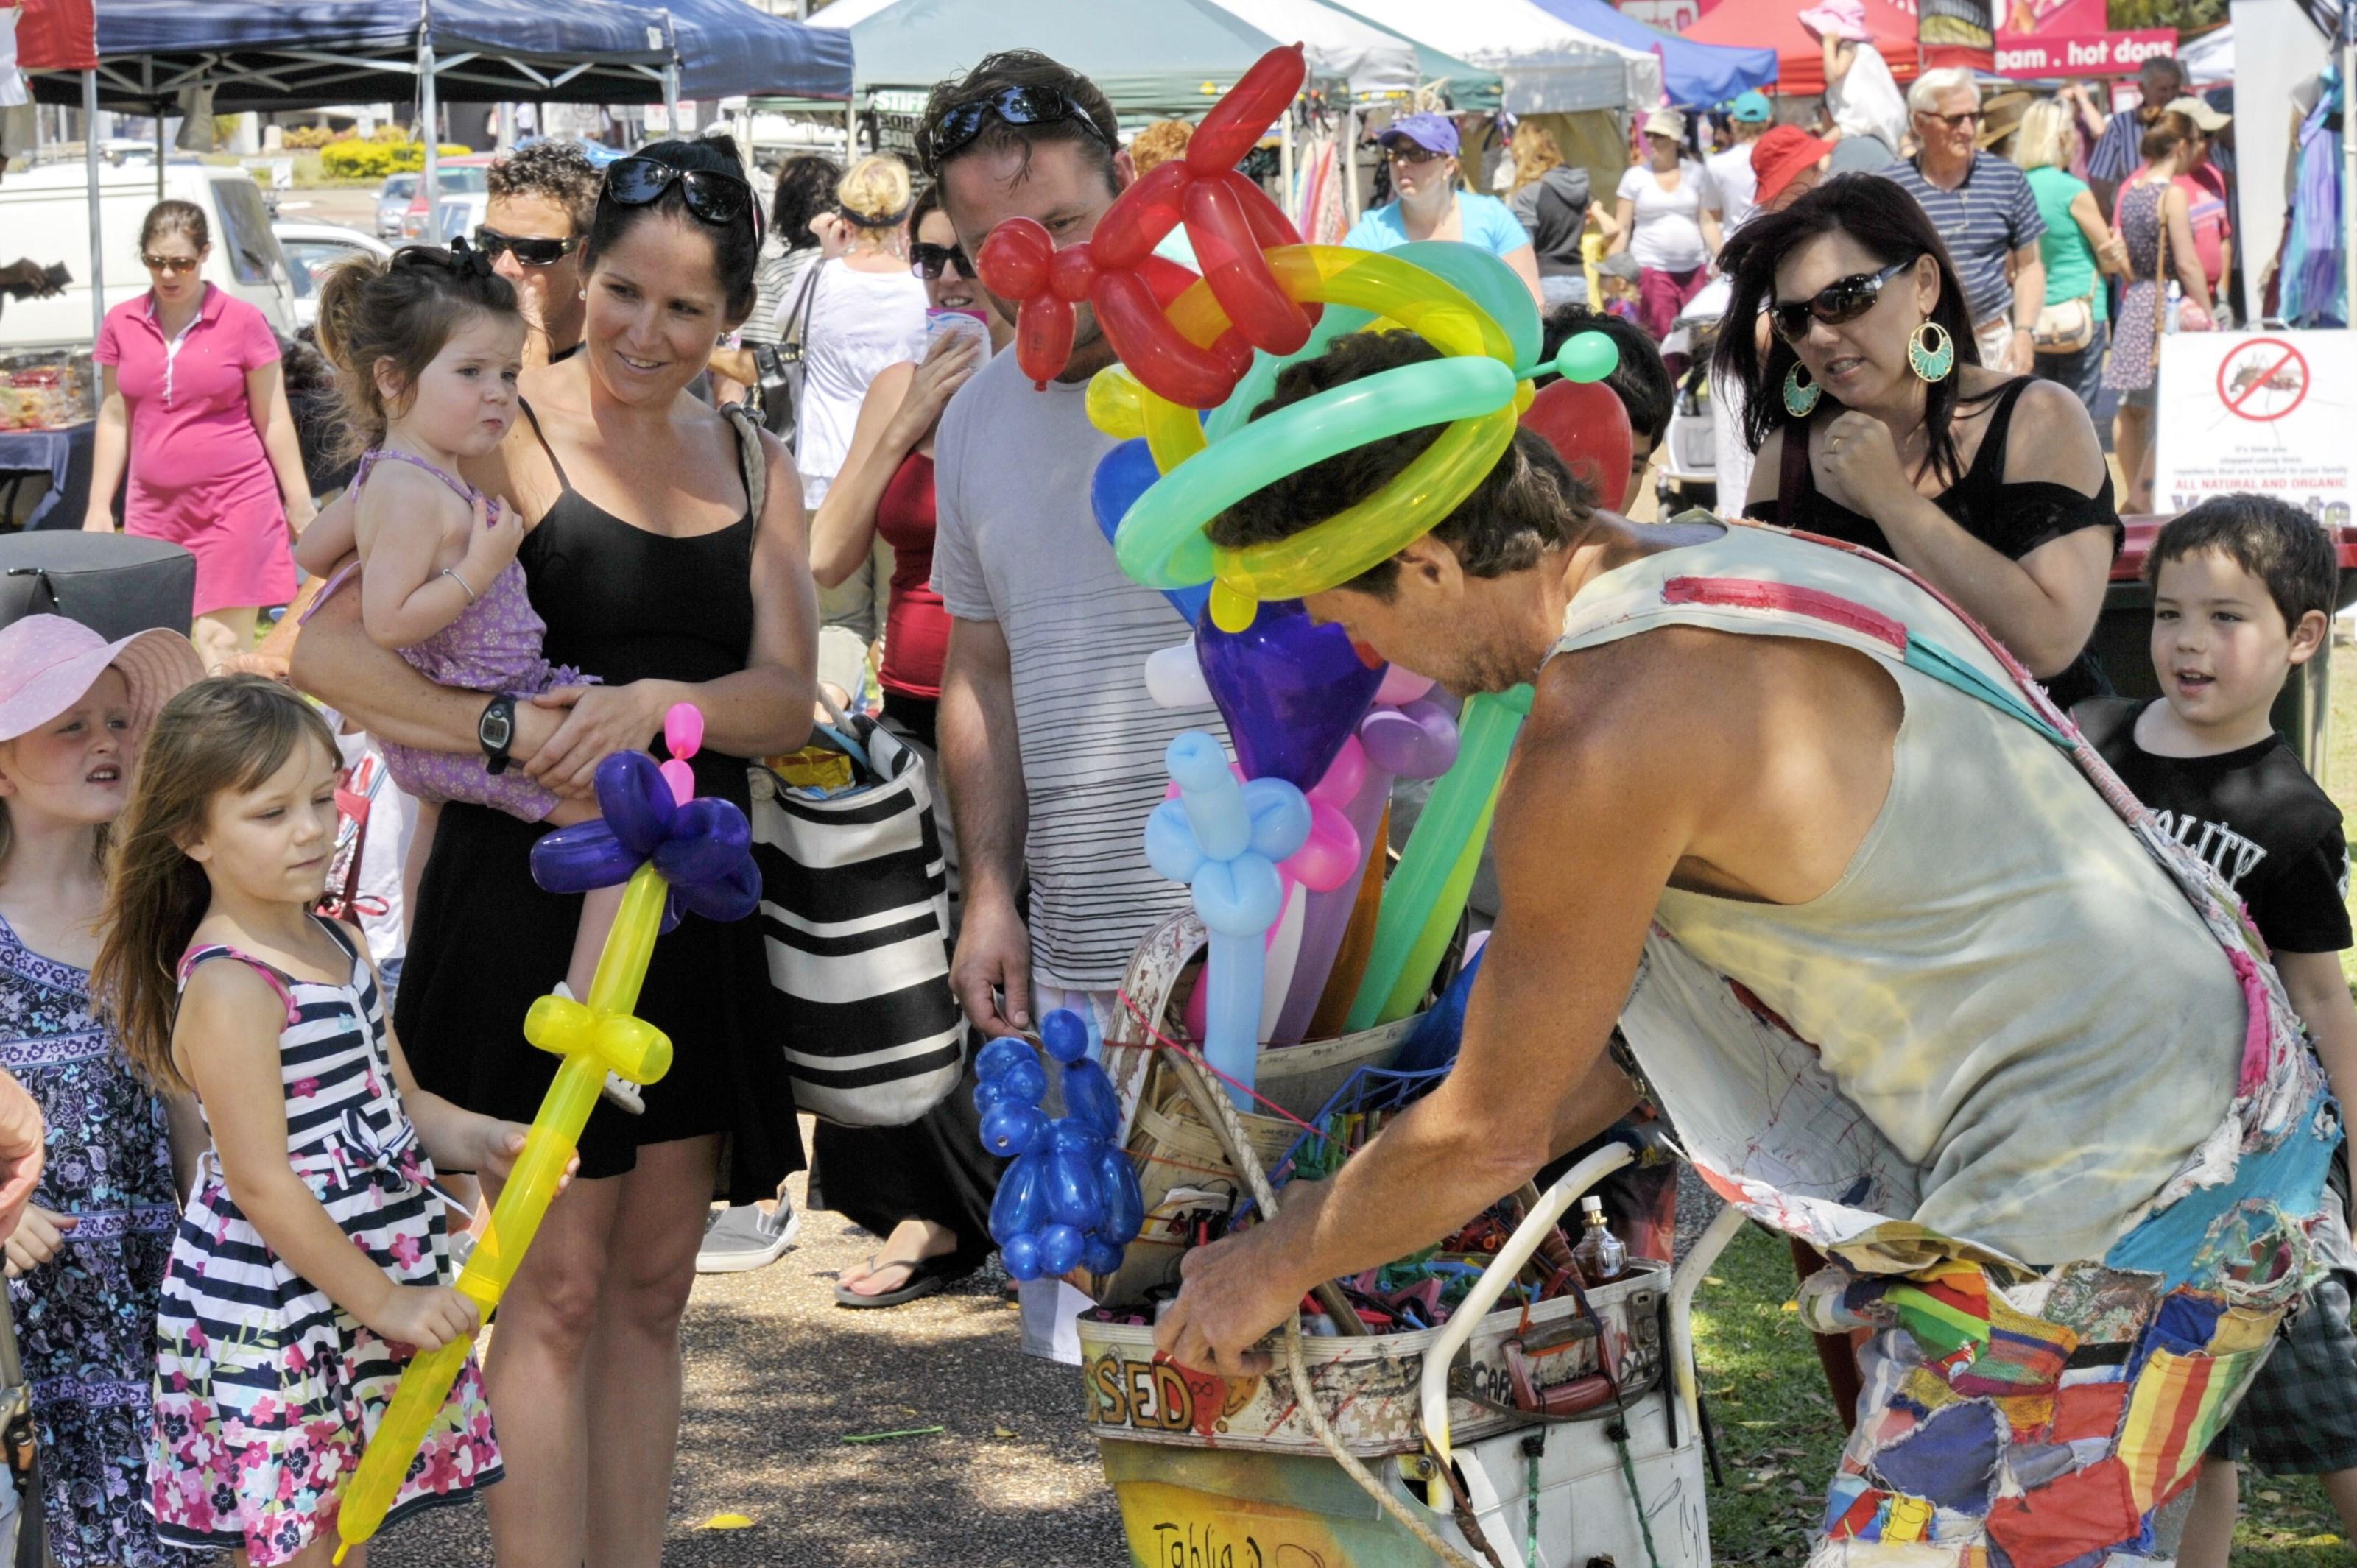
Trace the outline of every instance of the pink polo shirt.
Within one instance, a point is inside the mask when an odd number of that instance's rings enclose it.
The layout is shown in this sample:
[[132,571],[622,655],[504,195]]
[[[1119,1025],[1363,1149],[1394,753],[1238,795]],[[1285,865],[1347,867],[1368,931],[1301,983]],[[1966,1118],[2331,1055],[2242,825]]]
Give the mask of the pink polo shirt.
[[130,428],[125,532],[181,544],[197,556],[196,612],[286,602],[296,590],[291,544],[276,478],[248,407],[246,373],[281,359],[275,337],[260,311],[208,284],[199,314],[175,341],[167,342],[156,318],[153,294],[144,294],[109,311],[92,354],[96,363],[114,367]]

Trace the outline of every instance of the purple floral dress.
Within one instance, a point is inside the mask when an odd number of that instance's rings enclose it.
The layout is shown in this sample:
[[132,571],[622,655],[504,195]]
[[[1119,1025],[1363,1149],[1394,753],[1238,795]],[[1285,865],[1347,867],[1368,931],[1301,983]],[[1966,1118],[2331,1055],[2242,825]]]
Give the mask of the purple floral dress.
[[[429,680],[446,687],[523,697],[592,680],[575,669],[552,666],[542,653],[547,626],[531,604],[523,570],[512,560],[455,619],[429,637],[398,650],[401,657]],[[559,799],[517,768],[490,776],[480,756],[436,752],[403,746],[379,736],[388,772],[404,791],[420,800],[485,804],[527,822],[544,821]],[[374,448],[362,456],[348,491],[356,500],[376,462],[389,458],[408,463],[440,478],[472,508],[481,492],[439,467],[395,449]],[[352,565],[332,577],[304,618],[307,618],[360,569]]]
[[159,1545],[143,1501],[154,1363],[153,1328],[177,1208],[163,1102],[135,1077],[113,1033],[91,1015],[86,971],[32,953],[0,918],[0,1063],[31,1092],[48,1124],[45,1169],[33,1202],[80,1220],[57,1259],[8,1285],[40,1454],[40,1493],[51,1552],[60,1568],[102,1564],[157,1568],[185,1561]]
[[[384,1341],[287,1267],[233,1203],[210,1152],[178,1230],[156,1326],[155,1426],[148,1464],[149,1498],[162,1540],[177,1547],[243,1550],[256,1568],[289,1561],[332,1525],[342,1491],[388,1404],[412,1348]],[[449,1273],[442,1207],[425,1188],[432,1174],[397,1095],[385,1047],[382,1001],[368,967],[354,951],[350,979],[339,986],[296,979],[229,948],[196,949],[182,962],[182,979],[203,961],[247,962],[287,998],[287,1024],[280,1037],[290,1165],[354,1243],[401,1284],[446,1283]],[[502,1474],[477,1364],[470,1356],[397,1494],[387,1521],[430,1504],[459,1502]],[[321,922],[341,947],[351,946],[335,924]]]

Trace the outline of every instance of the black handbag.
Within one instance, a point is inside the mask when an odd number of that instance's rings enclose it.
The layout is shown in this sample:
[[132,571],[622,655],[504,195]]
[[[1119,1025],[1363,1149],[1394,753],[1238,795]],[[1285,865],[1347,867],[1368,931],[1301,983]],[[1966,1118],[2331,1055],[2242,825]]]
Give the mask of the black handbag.
[[823,262],[814,263],[804,280],[780,342],[754,344],[752,351],[757,372],[756,390],[765,427],[791,447],[795,441],[797,408],[802,379],[803,346],[820,267]]

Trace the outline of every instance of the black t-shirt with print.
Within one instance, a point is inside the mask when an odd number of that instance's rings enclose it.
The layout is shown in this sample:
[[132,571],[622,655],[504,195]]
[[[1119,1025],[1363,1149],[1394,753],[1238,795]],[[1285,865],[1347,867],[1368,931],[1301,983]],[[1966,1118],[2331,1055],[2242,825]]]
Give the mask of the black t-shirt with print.
[[2348,877],[2348,855],[2341,812],[2306,771],[2289,743],[2280,734],[2235,751],[2197,758],[2148,754],[2135,742],[2135,724],[2149,699],[2100,698],[2081,703],[2072,712],[2083,733],[2137,799],[2158,813],[2160,827],[2217,869],[2242,898],[2270,949],[2289,952],[2337,952],[2352,946],[2352,928],[2344,901]]

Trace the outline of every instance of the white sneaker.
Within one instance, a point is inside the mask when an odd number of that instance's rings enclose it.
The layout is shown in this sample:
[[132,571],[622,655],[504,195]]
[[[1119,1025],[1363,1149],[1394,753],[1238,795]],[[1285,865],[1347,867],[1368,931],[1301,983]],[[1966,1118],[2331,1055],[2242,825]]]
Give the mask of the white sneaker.
[[781,1196],[773,1210],[765,1212],[755,1204],[712,1211],[695,1262],[698,1273],[747,1272],[769,1265],[797,1243],[802,1221],[790,1198]]

